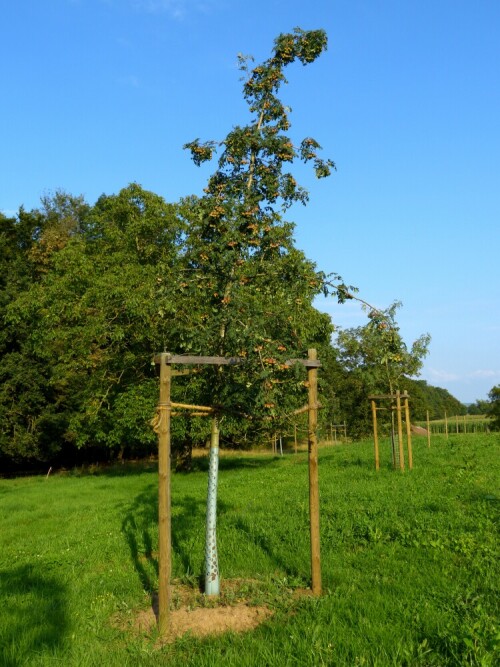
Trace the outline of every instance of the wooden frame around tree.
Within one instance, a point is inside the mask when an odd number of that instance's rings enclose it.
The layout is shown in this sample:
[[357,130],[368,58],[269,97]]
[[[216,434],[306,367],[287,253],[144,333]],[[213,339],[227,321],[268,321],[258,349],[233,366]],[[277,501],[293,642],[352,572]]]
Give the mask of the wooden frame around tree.
[[[403,407],[401,401],[404,400],[404,404],[408,460],[408,466],[411,471],[413,467],[412,445],[411,438],[411,427],[409,405],[409,395],[406,391],[402,393],[398,390],[395,394],[373,395],[368,396],[371,406],[373,426],[375,467],[378,472],[380,468],[377,416],[377,411],[388,409],[377,405],[377,401],[385,401],[390,400],[392,405],[395,405],[397,417],[399,456],[399,469],[404,471],[405,467],[403,439],[402,412]],[[393,462],[395,468],[396,466],[395,458]]]
[[[164,634],[169,628],[171,595],[170,582],[172,566],[171,555],[171,481],[170,476],[171,442],[170,426],[173,408],[191,410],[197,414],[207,415],[213,413],[213,408],[176,403],[171,401],[172,364],[211,365],[233,365],[244,363],[245,359],[238,357],[219,357],[184,355],[173,355],[165,352],[154,357],[154,363],[160,366],[160,386],[157,418],[155,422],[155,430],[158,434],[159,514],[159,558],[158,625],[160,634]],[[311,574],[311,586],[313,595],[320,596],[322,591],[321,578],[319,510],[319,484],[318,461],[317,420],[318,403],[317,386],[317,371],[321,365],[315,349],[308,349],[308,359],[292,359],[286,362],[288,366],[299,363],[306,367],[308,372],[308,444]]]

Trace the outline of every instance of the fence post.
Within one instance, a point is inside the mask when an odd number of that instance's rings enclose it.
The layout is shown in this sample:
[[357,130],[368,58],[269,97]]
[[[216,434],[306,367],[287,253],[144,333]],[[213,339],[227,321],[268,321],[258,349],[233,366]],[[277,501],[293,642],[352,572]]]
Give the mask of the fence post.
[[403,441],[402,418],[402,412],[400,392],[401,391],[397,390],[396,395],[397,417],[398,431],[399,459],[399,466],[402,471],[405,467],[404,456]]
[[372,415],[374,436],[374,449],[375,463],[375,467],[378,472],[379,469],[379,454],[378,433],[377,422],[376,405],[375,400],[371,400]]
[[162,353],[160,359],[160,395],[158,407],[159,416],[158,431],[158,438],[159,510],[159,615],[158,622],[160,634],[164,634],[168,629],[170,617],[170,600],[171,596],[170,589],[171,567],[171,496],[170,473],[171,448],[170,433],[171,407],[171,367],[168,362],[170,354]]
[[[308,414],[309,418],[308,431],[309,471],[310,529],[312,590],[313,595],[320,596],[322,591],[321,576],[320,549],[319,504],[318,448],[317,437],[317,404],[318,400],[317,389],[317,368],[308,367]],[[308,360],[317,360],[317,349],[308,349]]]
[[405,397],[404,408],[405,406],[405,416],[407,436],[408,465],[410,470],[412,470],[413,466],[412,450],[411,427],[410,418],[409,401],[407,397]]

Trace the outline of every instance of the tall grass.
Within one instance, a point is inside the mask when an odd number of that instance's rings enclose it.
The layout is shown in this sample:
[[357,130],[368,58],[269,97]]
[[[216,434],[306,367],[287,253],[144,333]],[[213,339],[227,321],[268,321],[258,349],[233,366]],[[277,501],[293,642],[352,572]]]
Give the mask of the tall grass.
[[[500,665],[500,636],[498,628],[499,558],[498,539],[500,439],[499,435],[433,437],[430,450],[424,437],[414,439],[414,471],[393,472],[388,440],[381,443],[381,471],[374,472],[372,442],[325,447],[320,455],[322,563],[324,594],[320,599],[293,594],[309,584],[309,560],[307,455],[223,457],[220,471],[218,535],[222,590],[229,579],[246,580],[250,603],[266,603],[275,614],[253,632],[201,639],[189,636],[159,648],[155,634],[141,632],[115,619],[132,619],[139,610],[148,608],[157,586],[157,475],[152,464],[54,476],[0,481],[0,664],[9,667],[21,665],[252,665],[399,665]],[[202,469],[189,474],[174,474],[172,486],[173,576],[196,586],[203,565],[206,472]]]

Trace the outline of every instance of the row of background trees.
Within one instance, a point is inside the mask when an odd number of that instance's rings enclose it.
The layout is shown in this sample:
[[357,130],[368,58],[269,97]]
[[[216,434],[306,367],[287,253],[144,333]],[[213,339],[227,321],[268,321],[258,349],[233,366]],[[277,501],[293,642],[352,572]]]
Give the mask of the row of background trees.
[[[142,456],[155,451],[156,441],[150,423],[157,398],[157,380],[151,356],[158,351],[245,357],[246,363],[229,369],[199,368],[192,374],[175,378],[174,401],[223,406],[223,442],[247,447],[291,426],[287,416],[304,402],[305,371],[285,366],[285,359],[305,356],[308,347],[317,347],[321,362],[322,420],[345,421],[351,435],[360,436],[369,431],[368,394],[403,387],[411,392],[414,418],[464,412],[466,408],[445,391],[411,379],[418,373],[430,339],[424,334],[408,349],[400,336],[396,321],[397,303],[382,312],[371,308],[366,326],[339,332],[332,343],[334,329],[329,317],[312,306],[318,294],[333,295],[341,302],[354,294],[338,275],[326,276],[294,245],[293,226],[283,215],[293,203],[307,203],[308,195],[288,169],[296,159],[311,164],[318,178],[327,177],[336,165],[319,157],[320,144],[309,136],[296,143],[290,135],[290,111],[277,96],[287,67],[297,61],[307,66],[327,48],[325,32],[296,30],[276,38],[271,58],[251,69],[247,57],[239,61],[244,78],[243,95],[251,114],[247,124],[233,127],[224,140],[186,143],[196,165],[219,156],[202,196],[189,196],[173,204],[133,183],[114,195],[102,195],[94,204],[60,191],[43,199],[40,209],[20,210],[16,217],[0,216],[0,466],[44,462],[69,464],[79,459]],[[202,419],[175,418],[173,440],[181,461],[188,460],[192,447],[205,441],[209,427]]]
[[[316,346],[323,364],[320,380],[323,423],[346,422],[349,435],[362,437],[370,432],[369,394],[400,388],[410,392],[413,419],[438,418],[445,414],[464,414],[468,409],[446,391],[411,378],[417,374],[428,344],[428,336],[420,337],[408,351],[399,334],[396,321],[397,303],[383,312],[375,311],[364,326],[335,333],[329,317],[312,306],[325,279],[288,238],[286,248],[272,261],[272,272],[264,270],[261,255],[253,257],[255,273],[241,276],[232,297],[252,301],[245,304],[245,316],[254,322],[222,348],[217,347],[220,321],[208,325],[220,287],[192,269],[190,218],[201,204],[194,198],[173,204],[133,183],[116,195],[102,195],[92,207],[79,198],[59,192],[44,200],[41,209],[20,212],[14,218],[0,217],[0,307],[3,326],[0,341],[0,460],[3,466],[15,462],[70,462],[83,458],[147,455],[155,450],[156,440],[149,423],[154,413],[158,384],[151,356],[164,349],[177,353],[224,354],[248,357],[248,364],[240,368],[225,368],[223,373],[205,368],[174,382],[175,399],[184,402],[224,405],[223,441],[234,446],[252,446],[276,431],[290,429],[285,416],[304,403],[304,373],[282,368],[284,358],[306,355],[307,347]],[[209,426],[202,420],[178,417],[174,421],[174,445],[178,451],[205,443]],[[236,295],[249,282],[252,288]],[[242,315],[240,304],[235,315]]]

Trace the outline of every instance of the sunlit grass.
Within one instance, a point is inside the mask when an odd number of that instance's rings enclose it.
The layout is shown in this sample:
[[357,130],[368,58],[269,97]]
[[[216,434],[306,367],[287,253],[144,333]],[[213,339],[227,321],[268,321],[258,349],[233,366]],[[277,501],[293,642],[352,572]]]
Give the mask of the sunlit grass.
[[[414,471],[392,471],[388,442],[381,442],[381,471],[375,473],[371,442],[322,448],[320,458],[322,563],[324,595],[318,599],[291,594],[309,583],[308,480],[307,455],[223,457],[220,470],[218,535],[222,588],[227,579],[248,579],[251,602],[264,602],[273,608],[274,616],[253,632],[201,640],[189,636],[159,649],[155,635],[126,630],[113,619],[133,618],[137,611],[149,607],[157,586],[157,477],[153,464],[45,477],[0,481],[0,664],[7,665],[279,665],[496,665],[500,662],[498,620],[499,566],[498,533],[500,438],[497,434],[434,438],[428,450],[426,437],[414,439]],[[203,567],[206,473],[202,471],[172,476],[173,576],[195,585]]]

